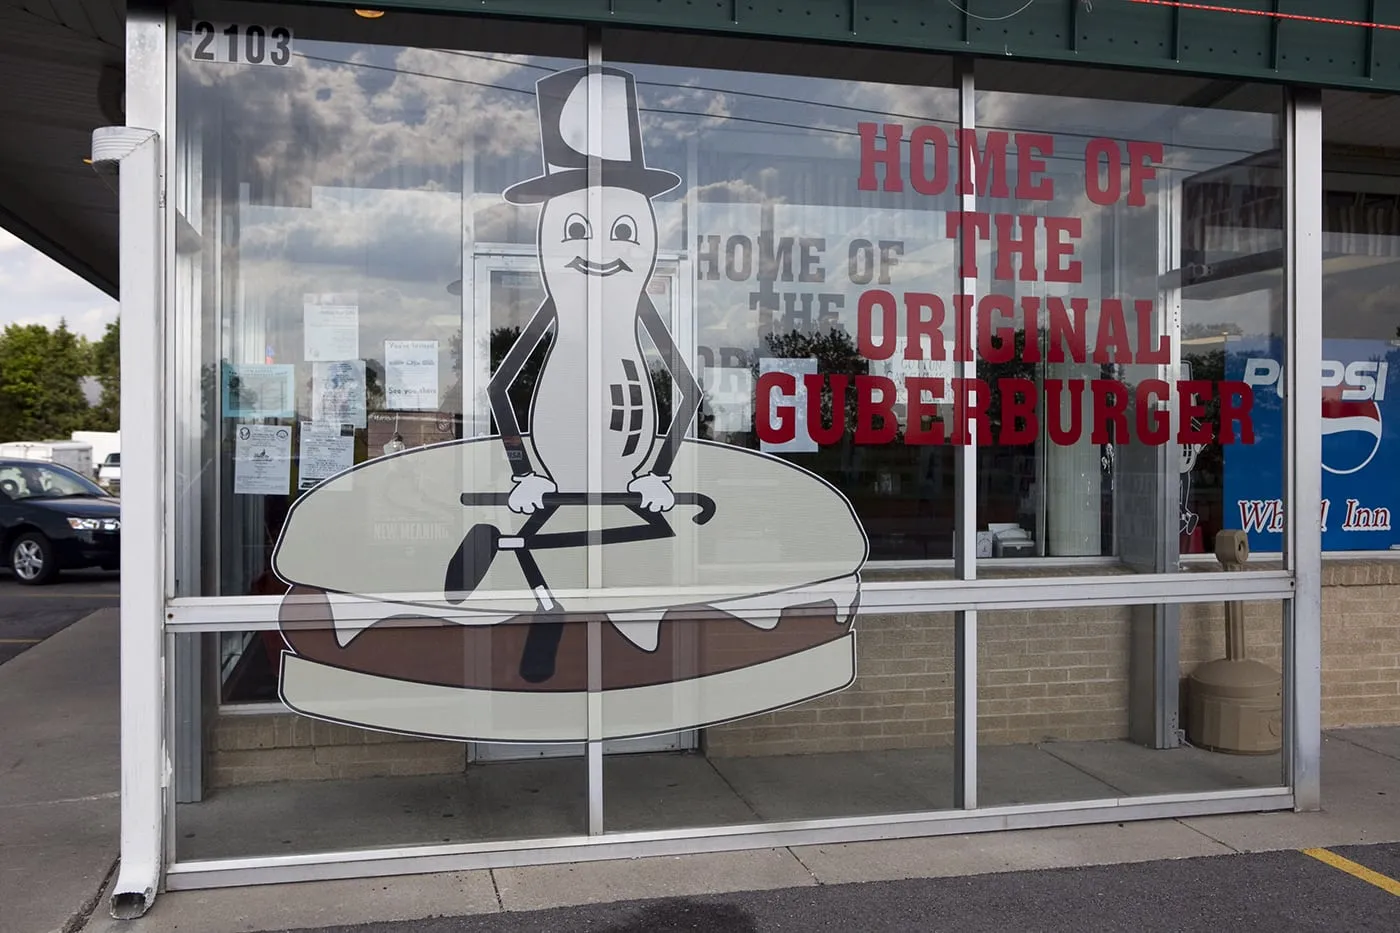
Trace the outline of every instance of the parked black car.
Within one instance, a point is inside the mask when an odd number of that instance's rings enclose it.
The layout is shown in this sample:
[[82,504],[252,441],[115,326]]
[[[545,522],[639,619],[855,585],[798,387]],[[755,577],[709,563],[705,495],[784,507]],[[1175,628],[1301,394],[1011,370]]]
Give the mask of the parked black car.
[[94,567],[118,570],[120,562],[120,501],[86,478],[65,467],[37,461],[0,459],[0,554],[21,584],[39,585],[51,582],[61,570]]

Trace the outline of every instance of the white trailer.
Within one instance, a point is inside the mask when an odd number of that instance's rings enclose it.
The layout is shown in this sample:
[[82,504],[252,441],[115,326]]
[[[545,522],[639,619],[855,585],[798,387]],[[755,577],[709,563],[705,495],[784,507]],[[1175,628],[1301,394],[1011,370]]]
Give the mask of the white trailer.
[[92,451],[92,461],[94,465],[99,465],[106,461],[109,455],[120,453],[121,437],[120,431],[74,431],[69,438],[75,442],[90,444]]
[[36,442],[12,442],[0,444],[0,459],[22,459],[53,463],[67,467],[90,479],[94,476],[92,445],[83,442],[55,440]]

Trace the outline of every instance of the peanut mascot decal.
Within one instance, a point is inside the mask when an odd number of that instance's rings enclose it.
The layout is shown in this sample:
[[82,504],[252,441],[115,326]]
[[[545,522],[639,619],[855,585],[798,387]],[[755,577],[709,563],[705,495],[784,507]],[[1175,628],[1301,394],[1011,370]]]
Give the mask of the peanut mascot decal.
[[[846,498],[821,478],[774,456],[688,437],[701,397],[694,378],[646,290],[657,261],[658,231],[652,200],[681,184],[678,175],[645,164],[633,76],[612,68],[579,68],[546,76],[536,85],[545,171],[506,190],[503,197],[516,204],[539,204],[538,261],[547,296],[496,370],[487,392],[499,435],[427,446],[368,461],[323,482],[293,505],[274,555],[274,570],[289,587],[281,605],[283,702],[306,715],[397,733],[491,742],[560,742],[646,736],[699,728],[789,706],[845,688],[855,678],[855,614],[868,541]],[[548,348],[522,426],[507,391],[542,345]],[[653,347],[673,386],[669,418],[658,404],[646,347]],[[587,694],[603,695],[601,734],[588,732]],[[602,114],[601,132],[589,132],[590,101]]]

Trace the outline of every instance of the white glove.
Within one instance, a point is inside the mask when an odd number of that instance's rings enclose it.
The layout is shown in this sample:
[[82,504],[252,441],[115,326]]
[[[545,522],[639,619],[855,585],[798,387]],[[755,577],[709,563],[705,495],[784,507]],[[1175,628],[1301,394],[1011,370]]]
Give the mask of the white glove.
[[628,492],[639,494],[641,498],[641,508],[647,511],[662,512],[671,510],[675,504],[675,497],[669,485],[669,476],[648,473],[634,479],[627,487]]
[[547,477],[535,473],[531,473],[514,479],[516,485],[509,495],[508,506],[511,511],[518,513],[529,514],[543,507],[543,495],[557,492],[557,485]]

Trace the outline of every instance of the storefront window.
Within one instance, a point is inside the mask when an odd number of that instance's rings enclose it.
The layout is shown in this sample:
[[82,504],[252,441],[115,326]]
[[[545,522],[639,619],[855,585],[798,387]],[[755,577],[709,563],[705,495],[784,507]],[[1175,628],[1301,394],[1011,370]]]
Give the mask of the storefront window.
[[[1282,667],[1283,605],[1274,601],[1249,601],[1224,606],[1207,604],[1078,608],[1070,610],[994,611],[979,615],[978,741],[980,798],[986,805],[1025,804],[1278,786],[1285,782],[1282,752],[1283,690]],[[1152,747],[1149,722],[1153,716],[1150,680],[1134,673],[1141,661],[1143,617],[1169,612],[1180,620],[1170,652],[1177,666],[1167,674],[1182,681],[1173,718],[1180,731],[1167,748]]]
[[1243,375],[1225,372],[1226,339],[1281,346],[1283,303],[1282,257],[1284,209],[1280,154],[1280,95],[1276,89],[1222,84],[1202,94],[1206,82],[990,61],[978,70],[977,121],[983,175],[965,233],[977,239],[978,324],[979,376],[990,389],[988,438],[978,452],[979,553],[986,556],[1114,557],[1137,569],[1174,570],[1174,555],[1211,552],[1216,531],[1241,527],[1253,517],[1223,507],[1222,463],[1244,458],[1277,472],[1282,463],[1278,398],[1247,385]]
[[[1281,344],[1283,296],[1277,93],[1232,85],[1206,95],[1198,82],[987,65],[970,132],[952,60],[939,56],[511,21],[212,3],[182,22],[177,70],[175,342],[189,351],[175,380],[181,527],[194,557],[177,560],[178,596],[229,598],[199,676],[216,676],[219,705],[208,712],[207,798],[182,808],[181,855],[193,858],[594,833],[635,831],[934,811],[958,805],[958,725],[970,690],[982,690],[980,719],[990,804],[1121,796],[1162,789],[1111,775],[1151,768],[1137,725],[1139,684],[1172,666],[1165,644],[1134,650],[1132,632],[1176,622],[1164,606],[987,611],[984,647],[969,651],[964,605],[949,597],[960,518],[975,503],[980,576],[1166,573],[1239,521],[1221,498],[1233,452],[1282,427],[1281,402],[1230,371],[1229,339]],[[295,812],[319,794],[296,780],[325,780],[324,804],[352,818],[303,833],[270,819],[244,835],[217,832],[232,813]],[[1107,769],[1067,791],[1017,784],[1022,770],[1093,771],[1038,747],[1045,739],[1081,742]],[[1178,790],[1272,781],[1239,778],[1187,762]],[[248,42],[277,30],[286,55],[251,63]],[[965,447],[976,447],[975,475],[959,476]]]
[[[1324,552],[1400,550],[1400,527],[1393,518],[1400,509],[1400,437],[1395,428],[1400,419],[1400,295],[1400,180],[1391,151],[1379,147],[1377,133],[1387,123],[1380,110],[1393,99],[1338,91],[1324,97],[1323,307],[1322,494],[1326,507],[1322,544]],[[1268,361],[1253,364],[1265,374],[1273,372],[1272,360],[1261,354]],[[1259,531],[1262,541],[1273,541],[1272,528]],[[1278,486],[1278,477],[1266,476],[1271,485]]]

